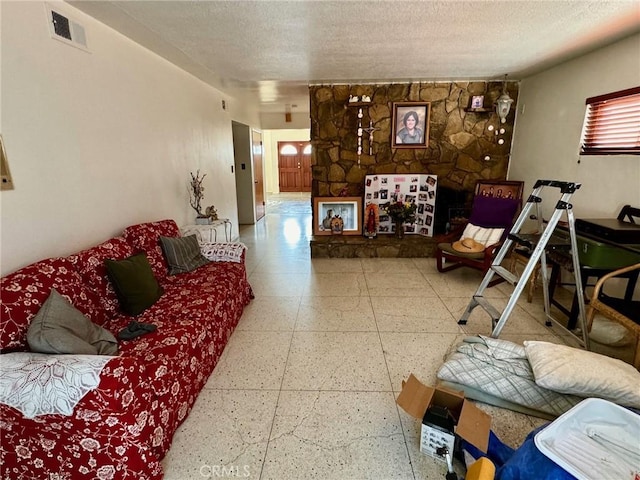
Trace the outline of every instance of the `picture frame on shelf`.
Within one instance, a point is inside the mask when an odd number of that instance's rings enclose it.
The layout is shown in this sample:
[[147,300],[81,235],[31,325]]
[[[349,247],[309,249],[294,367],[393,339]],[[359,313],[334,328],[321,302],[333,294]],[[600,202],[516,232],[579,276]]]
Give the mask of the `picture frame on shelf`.
[[511,199],[513,198],[517,199],[522,197],[523,184],[519,181],[505,181],[493,182],[489,180],[478,182],[476,185],[475,196],[481,196]]
[[362,199],[359,197],[314,197],[314,216],[313,235],[330,235],[334,234],[351,235],[360,235],[362,232]]
[[485,108],[484,107],[484,95],[473,95],[471,101],[471,109],[476,110]]
[[394,102],[392,108],[392,121],[391,144],[392,148],[427,148],[429,139],[430,107],[430,102]]

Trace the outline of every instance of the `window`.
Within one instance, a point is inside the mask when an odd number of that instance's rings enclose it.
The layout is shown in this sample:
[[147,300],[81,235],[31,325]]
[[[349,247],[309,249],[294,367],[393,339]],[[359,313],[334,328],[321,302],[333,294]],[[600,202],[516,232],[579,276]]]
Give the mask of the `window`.
[[583,130],[580,153],[584,155],[623,154],[640,154],[640,86],[629,89],[586,99],[587,108]]
[[280,154],[283,155],[296,155],[299,153],[298,152],[297,148],[293,145],[289,144],[285,144],[285,145],[281,147]]

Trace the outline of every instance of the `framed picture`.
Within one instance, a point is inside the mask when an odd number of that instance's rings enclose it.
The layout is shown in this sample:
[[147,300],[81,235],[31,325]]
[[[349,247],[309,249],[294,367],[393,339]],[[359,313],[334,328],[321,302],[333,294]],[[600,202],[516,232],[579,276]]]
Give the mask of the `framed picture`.
[[471,104],[471,108],[474,109],[482,109],[484,105],[484,96],[482,95],[475,95],[477,96],[472,96]]
[[6,155],[2,135],[0,135],[0,163],[1,185],[1,190],[11,190],[14,188],[12,178],[9,169],[8,161]]
[[313,235],[334,235],[338,234],[349,235],[360,235],[362,231],[362,199],[359,197],[314,197],[314,218]]
[[499,198],[506,198],[521,199],[523,191],[523,181],[492,181],[488,180],[486,181],[479,181],[476,185],[475,195]]
[[392,121],[391,144],[392,148],[423,148],[428,147],[430,115],[430,102],[394,102],[392,110]]

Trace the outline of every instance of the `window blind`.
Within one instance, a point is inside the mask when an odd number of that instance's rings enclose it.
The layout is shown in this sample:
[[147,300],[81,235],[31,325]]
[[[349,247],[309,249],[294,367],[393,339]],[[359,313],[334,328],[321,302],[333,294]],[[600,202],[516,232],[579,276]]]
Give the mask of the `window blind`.
[[587,107],[581,144],[581,154],[588,155],[617,154],[640,154],[640,86],[629,89],[586,99]]

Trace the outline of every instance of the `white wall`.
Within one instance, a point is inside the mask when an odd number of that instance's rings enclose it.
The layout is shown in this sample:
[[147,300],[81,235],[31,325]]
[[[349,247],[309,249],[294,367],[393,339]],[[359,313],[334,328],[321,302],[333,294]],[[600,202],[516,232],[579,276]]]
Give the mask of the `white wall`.
[[[190,208],[187,186],[190,172],[199,169],[206,174],[204,206],[215,204],[219,214],[232,220],[236,237],[238,228],[234,173],[231,119],[259,127],[259,115],[252,107],[211,87],[67,4],[56,3],[57,8],[85,26],[90,54],[50,38],[44,2],[1,2],[2,27],[1,94],[2,131],[16,190],[2,192],[1,273],[5,274],[34,261],[56,255],[64,256],[119,234],[126,225],[172,217],[181,225],[192,223],[196,213]],[[230,107],[222,111],[221,101],[225,97]]]
[[279,193],[278,155],[278,141],[310,141],[310,128],[303,129],[264,130],[263,135],[263,141],[265,156],[265,175],[266,189],[267,193]]
[[267,129],[278,130],[305,129],[309,128],[310,122],[310,116],[309,112],[291,113],[291,122],[286,122],[286,116],[282,113],[272,113],[264,112],[260,114],[261,124],[263,129]]
[[[623,40],[523,80],[520,87],[509,177],[514,180],[525,180],[527,195],[537,179],[549,179],[578,182],[583,185],[573,196],[574,213],[577,218],[614,218],[625,204],[640,206],[640,157],[636,155],[578,156],[581,132],[586,108],[585,101],[590,97],[638,86],[640,82],[640,33]],[[547,202],[545,197],[545,213],[556,204]],[[560,199],[555,188],[555,199]]]

